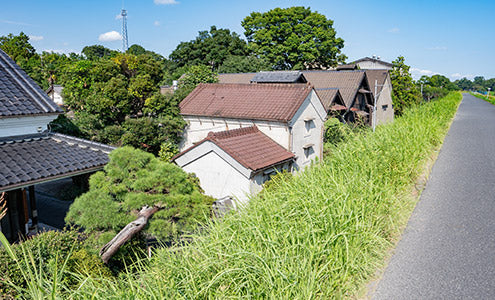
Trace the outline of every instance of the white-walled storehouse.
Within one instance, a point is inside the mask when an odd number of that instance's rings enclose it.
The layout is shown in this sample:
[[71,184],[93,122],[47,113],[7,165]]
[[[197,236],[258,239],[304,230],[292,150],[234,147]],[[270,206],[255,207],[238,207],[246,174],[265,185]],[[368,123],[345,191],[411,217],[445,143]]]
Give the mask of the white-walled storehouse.
[[354,64],[358,65],[360,69],[385,69],[390,70],[393,68],[393,64],[382,60],[378,57],[371,57],[373,58],[368,57],[364,57],[353,62],[353,64]]
[[291,171],[294,155],[268,137],[255,126],[247,127],[218,132],[211,132],[202,140],[174,157],[173,161],[184,170],[189,173],[194,173],[199,179],[202,187],[206,194],[218,199],[226,197],[233,197],[242,204],[246,204],[250,196],[259,192],[262,188],[262,184],[274,174],[283,170]]
[[[374,70],[365,70],[370,88],[376,102],[376,113],[377,125],[392,122],[394,118],[394,110],[392,100],[392,88],[391,79],[388,70],[382,69],[383,70],[376,69]],[[377,84],[375,88],[375,83]]]
[[322,155],[323,141],[323,127],[326,116],[326,110],[312,86],[308,84],[201,84],[180,103],[181,114],[187,123],[181,146],[181,151],[204,139],[209,133],[247,127],[256,125],[258,129],[274,141],[296,156],[294,166],[297,170],[310,164],[312,160]]
[[60,106],[63,106],[64,104],[63,95],[62,97],[63,86],[54,84],[56,85],[54,85],[50,86],[48,90],[46,92],[53,102]]

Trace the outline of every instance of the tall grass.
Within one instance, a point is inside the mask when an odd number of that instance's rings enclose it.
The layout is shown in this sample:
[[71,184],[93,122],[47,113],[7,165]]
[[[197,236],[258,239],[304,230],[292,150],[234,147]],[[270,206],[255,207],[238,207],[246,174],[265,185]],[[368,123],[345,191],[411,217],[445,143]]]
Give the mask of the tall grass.
[[291,179],[275,183],[260,196],[254,198],[243,211],[226,216],[222,222],[207,224],[207,232],[195,237],[190,244],[159,250],[146,266],[138,265],[136,274],[126,273],[118,280],[84,279],[77,290],[73,290],[65,297],[117,299],[138,298],[153,299],[240,298],[308,299],[313,298],[337,298],[354,296],[382,265],[383,261],[409,217],[416,200],[411,194],[415,182],[428,160],[441,144],[461,98],[461,93],[453,93],[445,98],[409,110],[392,124],[378,127],[376,132],[358,136],[350,142],[339,144],[323,162],[308,169]]

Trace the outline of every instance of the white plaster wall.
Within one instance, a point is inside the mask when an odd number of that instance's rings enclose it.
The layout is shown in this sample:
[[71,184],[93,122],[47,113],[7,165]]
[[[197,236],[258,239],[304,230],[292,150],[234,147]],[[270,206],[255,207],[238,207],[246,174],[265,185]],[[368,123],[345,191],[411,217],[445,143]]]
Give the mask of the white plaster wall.
[[234,129],[256,125],[258,129],[283,147],[289,150],[289,132],[287,124],[279,122],[275,122],[243,119],[228,119],[203,117],[183,116],[184,120],[188,123],[184,131],[182,141],[180,145],[180,151],[187,149],[195,143],[200,141],[205,138],[209,131],[216,132]]
[[361,69],[391,69],[390,67],[382,63],[378,60],[374,62],[372,61],[366,61],[360,62],[357,64],[360,68]]
[[[378,98],[377,103],[377,109],[376,113],[377,119],[377,124],[384,124],[393,121],[394,117],[394,113],[392,99],[392,87],[389,78],[387,78],[384,84],[384,86]],[[385,111],[383,108],[384,105],[388,105]]]
[[18,118],[14,117],[4,118],[0,118],[0,137],[12,136],[29,134],[33,134],[47,130],[47,124],[56,119],[58,115],[52,115],[43,116],[27,117],[20,117]]
[[58,105],[60,105],[60,106],[64,104],[63,98],[62,97],[60,93],[55,92],[50,95],[49,95],[52,100]]
[[181,166],[183,170],[189,173],[195,173],[200,180],[200,184],[206,194],[211,196],[217,199],[228,196],[232,196],[237,199],[242,203],[247,203],[250,192],[250,179],[245,176],[216,153],[213,151],[209,151],[209,152],[185,165]]
[[[326,116],[326,111],[314,91],[312,91],[296,113],[292,121],[292,142],[293,148],[292,152],[296,155],[296,160],[294,166],[297,169],[302,169],[311,164],[311,161],[317,158],[321,158],[323,146],[323,127]],[[312,151],[306,152],[303,147],[308,144],[313,144]],[[307,124],[304,120],[307,118],[312,118],[314,119]]]

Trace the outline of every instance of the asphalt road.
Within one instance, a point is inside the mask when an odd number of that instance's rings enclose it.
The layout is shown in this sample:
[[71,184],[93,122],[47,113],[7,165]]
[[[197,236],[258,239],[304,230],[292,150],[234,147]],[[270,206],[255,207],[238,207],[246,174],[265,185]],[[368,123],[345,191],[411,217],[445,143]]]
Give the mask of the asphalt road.
[[465,95],[424,190],[402,237],[373,295],[372,299],[495,299],[495,106],[469,95]]

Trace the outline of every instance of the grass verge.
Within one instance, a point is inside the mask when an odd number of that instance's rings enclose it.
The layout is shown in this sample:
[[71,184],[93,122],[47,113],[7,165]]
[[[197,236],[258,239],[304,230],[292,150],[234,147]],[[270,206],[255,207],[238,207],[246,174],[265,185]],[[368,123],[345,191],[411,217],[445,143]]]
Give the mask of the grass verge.
[[495,105],[495,97],[491,95],[489,96],[484,95],[477,93],[470,92],[470,94],[476,97],[484,100],[490,103]]
[[354,297],[382,265],[387,254],[399,235],[415,204],[410,193],[429,158],[441,144],[462,97],[460,93],[452,93],[446,97],[409,110],[392,124],[378,127],[376,132],[359,136],[330,150],[331,155],[322,162],[288,180],[280,180],[251,201],[250,205],[241,212],[228,215],[222,222],[207,224],[207,232],[195,237],[191,243],[182,246],[159,250],[150,261],[133,268],[141,270],[135,274],[125,272],[118,280],[85,278],[76,289],[64,294],[65,298],[125,299],[130,298],[156,299],[165,298],[177,299],[206,298],[265,298],[284,299],[337,298]]

